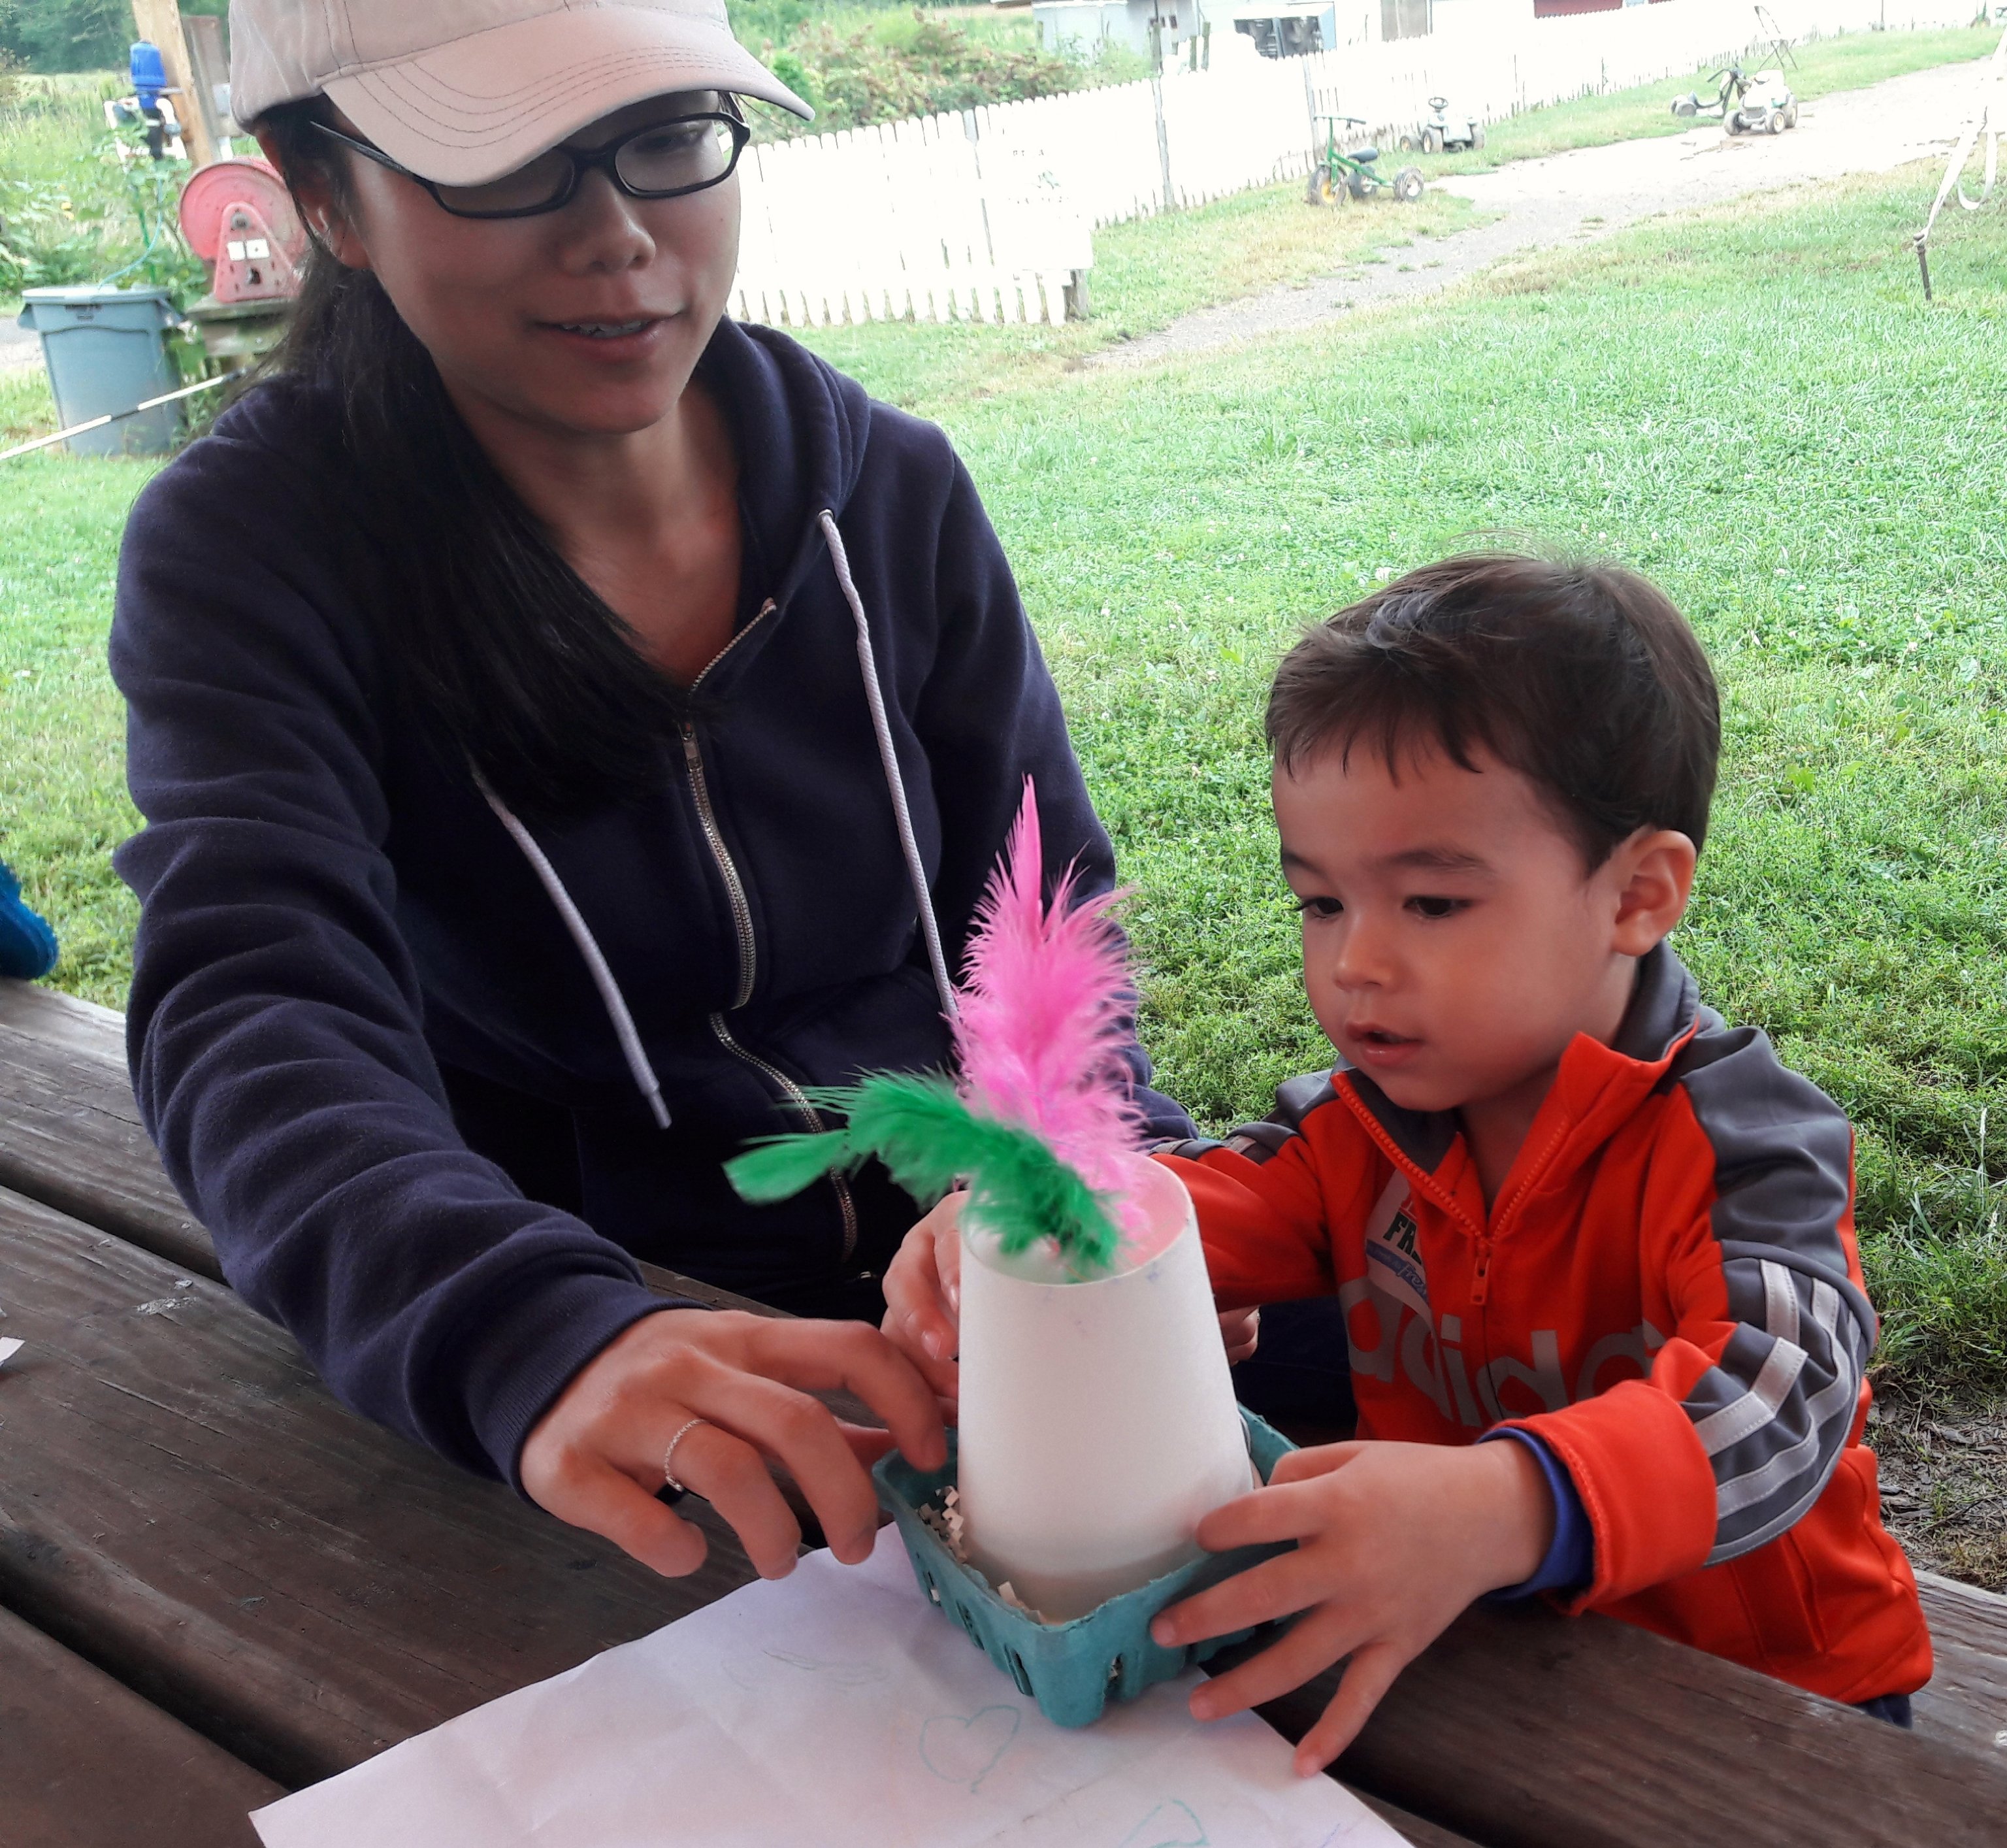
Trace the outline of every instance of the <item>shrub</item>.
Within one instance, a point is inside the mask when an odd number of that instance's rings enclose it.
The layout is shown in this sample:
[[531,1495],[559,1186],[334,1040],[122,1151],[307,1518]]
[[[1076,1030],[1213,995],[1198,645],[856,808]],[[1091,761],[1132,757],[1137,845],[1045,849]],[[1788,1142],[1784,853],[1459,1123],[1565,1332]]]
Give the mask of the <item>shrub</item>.
[[817,118],[809,132],[822,133],[1056,94],[1085,87],[1092,80],[1089,66],[1033,47],[1004,45],[978,36],[959,21],[919,11],[846,33],[824,23],[805,24],[781,48],[762,54],[776,72],[817,109]]
[[189,171],[185,161],[150,160],[139,127],[103,128],[97,98],[78,93],[73,78],[27,77],[9,106],[0,105],[0,295],[11,295],[26,288],[104,281],[166,287],[178,306],[185,306],[205,291],[207,274],[179,236],[177,196]]

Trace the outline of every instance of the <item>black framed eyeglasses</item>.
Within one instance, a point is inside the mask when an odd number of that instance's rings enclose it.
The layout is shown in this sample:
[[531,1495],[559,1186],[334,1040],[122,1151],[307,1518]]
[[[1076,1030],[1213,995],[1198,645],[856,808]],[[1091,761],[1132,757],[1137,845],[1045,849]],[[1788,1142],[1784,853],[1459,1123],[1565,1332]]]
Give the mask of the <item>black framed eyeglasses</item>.
[[323,134],[424,188],[444,210],[454,216],[473,219],[515,219],[560,210],[572,200],[586,173],[602,171],[623,193],[638,200],[664,200],[697,192],[721,183],[732,173],[752,133],[730,98],[719,111],[679,116],[646,126],[598,150],[586,151],[559,145],[495,180],[474,186],[446,185],[414,173],[372,144],[318,121],[314,125]]

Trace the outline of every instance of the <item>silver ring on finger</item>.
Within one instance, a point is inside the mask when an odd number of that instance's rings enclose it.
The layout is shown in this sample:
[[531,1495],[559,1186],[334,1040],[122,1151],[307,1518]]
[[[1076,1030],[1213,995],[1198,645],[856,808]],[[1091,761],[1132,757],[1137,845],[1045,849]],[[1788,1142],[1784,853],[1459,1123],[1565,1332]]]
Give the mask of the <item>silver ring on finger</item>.
[[678,1429],[666,1445],[662,1460],[662,1470],[665,1486],[673,1494],[679,1496],[689,1493],[688,1486],[676,1477],[672,1470],[673,1458],[679,1446],[692,1431],[708,1421],[700,1417],[692,1417]]

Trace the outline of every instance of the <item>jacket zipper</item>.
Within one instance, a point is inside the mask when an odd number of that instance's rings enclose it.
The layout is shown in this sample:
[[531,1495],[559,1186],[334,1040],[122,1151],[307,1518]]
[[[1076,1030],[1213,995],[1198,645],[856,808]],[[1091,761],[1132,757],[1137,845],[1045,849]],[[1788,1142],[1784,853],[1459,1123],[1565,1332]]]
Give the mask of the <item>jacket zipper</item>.
[[[726,1050],[766,1077],[781,1092],[789,1108],[796,1111],[810,1129],[821,1131],[829,1125],[796,1083],[777,1068],[738,1043],[721,1012],[713,1012],[709,1018],[714,1034]],[[840,1173],[828,1177],[839,1205],[843,1231],[841,1262],[847,1264],[854,1253],[858,1238],[859,1226],[854,1199],[848,1179]]]
[[[701,829],[725,886],[735,926],[739,959],[739,979],[731,1009],[742,1008],[751,998],[757,978],[757,943],[744,885],[725,843],[710,797],[702,755],[693,724],[686,719],[682,729],[685,758]],[[810,1128],[820,1131],[829,1126],[798,1083],[778,1069],[741,1045],[732,1033],[722,1012],[714,1012],[709,1018],[714,1036],[725,1049],[767,1078]],[[841,1262],[847,1263],[855,1251],[859,1229],[854,1199],[848,1180],[840,1174],[830,1178],[841,1211],[843,1234]],[[752,620],[705,667],[692,684],[693,693],[713,668],[777,606],[770,599]]]
[[[731,1008],[742,1007],[751,998],[757,973],[757,949],[749,903],[741,878],[725,844],[709,793],[704,763],[693,723],[686,719],[681,727],[685,758],[700,826],[725,885],[737,938],[739,980]],[[706,665],[690,685],[693,695],[710,673],[777,607],[770,598],[750,620]]]
[[1471,1299],[1473,1305],[1482,1307],[1488,1299],[1488,1282],[1494,1238],[1518,1216],[1521,1208],[1575,1125],[1566,1119],[1551,1134],[1511,1195],[1497,1203],[1501,1210],[1487,1214],[1487,1223],[1480,1236]]
[[1462,1228],[1475,1245],[1476,1257],[1469,1299],[1473,1306],[1482,1308],[1487,1301],[1489,1273],[1493,1254],[1494,1228],[1490,1223],[1474,1224],[1455,1200],[1437,1187],[1432,1176],[1406,1156],[1367,1110],[1351,1103],[1353,1117],[1369,1136],[1399,1171],[1408,1175],[1412,1187],[1431,1195],[1441,1209]]
[[702,756],[693,725],[686,720],[683,726],[684,753],[700,826],[725,883],[735,930],[739,977],[730,1008],[742,1008],[752,996],[757,971],[757,948],[749,903],[740,877],[723,840],[710,797]]

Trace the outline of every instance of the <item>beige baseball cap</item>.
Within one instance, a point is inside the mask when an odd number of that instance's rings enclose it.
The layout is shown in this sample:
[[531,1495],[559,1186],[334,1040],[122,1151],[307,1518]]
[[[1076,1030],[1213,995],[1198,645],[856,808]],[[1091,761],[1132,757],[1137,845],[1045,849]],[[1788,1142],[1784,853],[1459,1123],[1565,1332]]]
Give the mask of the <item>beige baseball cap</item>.
[[811,108],[734,40],[722,0],[231,0],[232,115],[248,125],[273,105],[325,93],[369,140],[414,173],[442,184],[477,185],[510,171],[609,112],[658,94],[712,89],[765,100],[807,118]]

